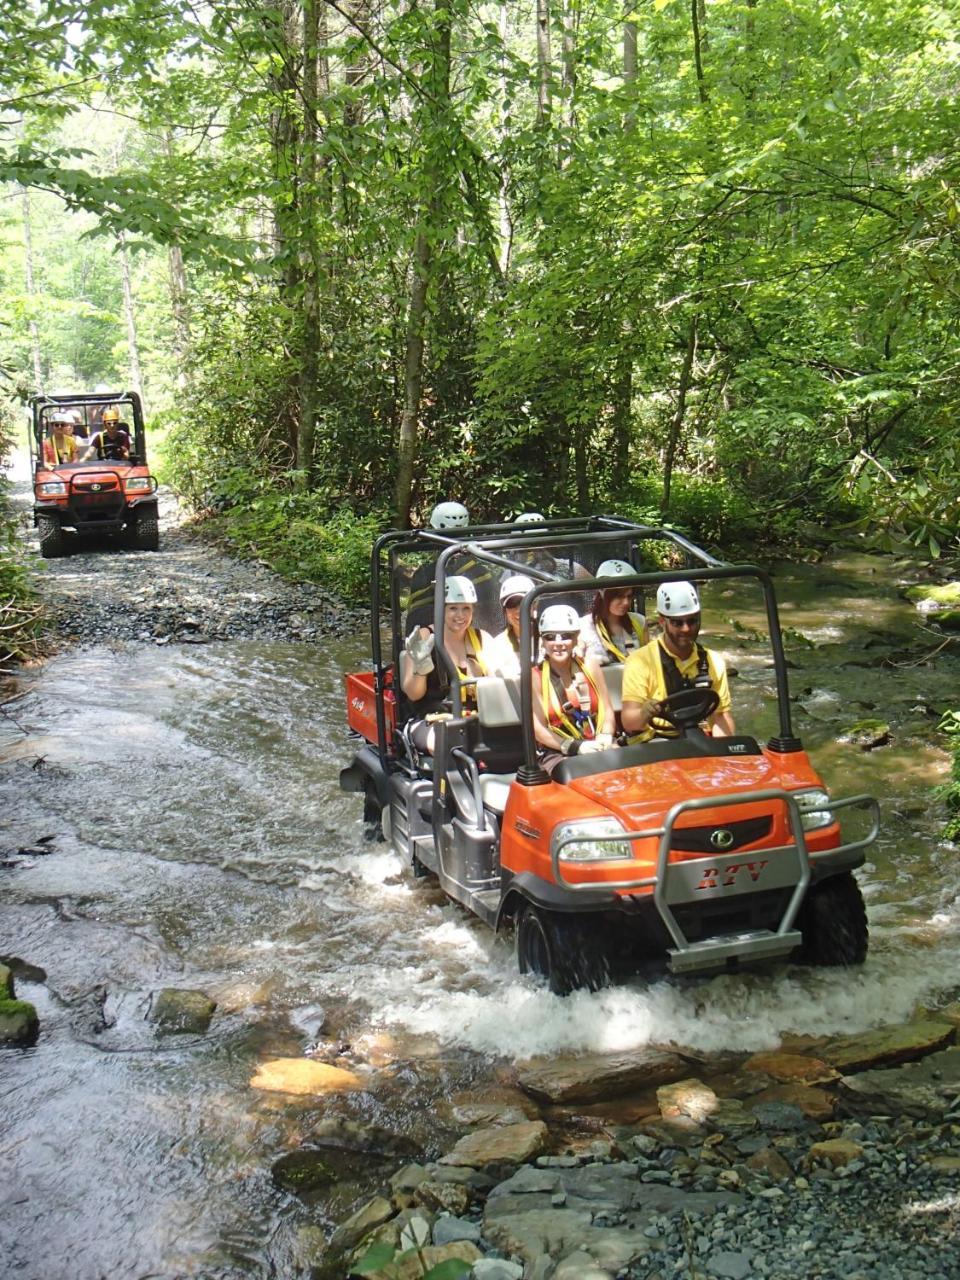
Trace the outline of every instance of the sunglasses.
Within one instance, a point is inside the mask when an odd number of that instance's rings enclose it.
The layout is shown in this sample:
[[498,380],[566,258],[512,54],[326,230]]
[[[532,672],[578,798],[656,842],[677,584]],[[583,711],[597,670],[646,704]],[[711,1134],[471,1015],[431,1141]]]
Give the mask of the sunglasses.
[[542,641],[559,643],[560,642],[573,642],[576,638],[578,633],[564,632],[550,632],[541,634]]
[[666,620],[669,625],[677,629],[694,629],[700,626],[701,618],[700,613],[692,616],[684,618],[670,618]]

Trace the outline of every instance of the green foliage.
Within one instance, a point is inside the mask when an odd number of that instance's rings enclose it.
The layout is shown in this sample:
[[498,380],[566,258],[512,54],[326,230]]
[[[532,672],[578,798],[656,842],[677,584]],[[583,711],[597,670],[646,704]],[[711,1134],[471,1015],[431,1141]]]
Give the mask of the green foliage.
[[952,841],[960,841],[960,711],[953,710],[945,713],[937,727],[949,737],[952,756],[951,777],[949,782],[937,788],[935,793],[944,802],[948,818],[943,830],[945,838]]
[[[30,579],[29,569],[23,559],[17,531],[16,517],[10,503],[10,482],[0,474],[0,674],[9,674],[13,665],[38,655],[42,612]],[[5,461],[13,442],[16,418],[13,406],[0,400],[0,465]]]
[[[354,1263],[350,1272],[350,1276],[363,1276],[381,1272],[388,1276],[392,1273],[400,1274],[395,1265],[409,1258],[418,1258],[423,1265],[423,1256],[421,1251],[415,1247],[398,1252],[393,1246],[384,1242],[380,1242],[372,1245],[358,1262]],[[436,1264],[421,1272],[423,1280],[461,1280],[471,1274],[471,1263],[453,1258]]]

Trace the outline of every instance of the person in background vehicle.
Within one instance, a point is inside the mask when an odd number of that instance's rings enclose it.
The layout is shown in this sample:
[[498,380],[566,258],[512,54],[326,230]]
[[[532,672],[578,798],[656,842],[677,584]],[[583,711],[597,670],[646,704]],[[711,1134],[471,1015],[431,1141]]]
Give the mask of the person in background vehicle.
[[[400,657],[401,689],[412,704],[413,721],[408,729],[409,736],[417,750],[432,753],[434,748],[433,718],[447,709],[444,705],[449,697],[449,677],[446,670],[439,670],[434,658],[435,637],[431,626],[414,627],[407,639]],[[469,578],[454,575],[446,579],[444,617],[443,646],[455,663],[460,676],[462,710],[468,713],[476,710],[475,678],[488,674],[486,651],[491,642],[489,633],[473,629],[473,608],[477,601],[476,589]]]
[[83,418],[82,413],[78,410],[74,409],[69,412],[70,420],[72,424],[72,433],[78,450],[86,448],[89,444],[88,433]]
[[[625,662],[630,653],[648,643],[650,639],[645,617],[630,610],[635,589],[614,584],[596,592],[590,611],[581,617],[581,644],[583,651],[602,665]],[[618,559],[609,559],[600,564],[595,577],[614,579],[632,575],[636,572],[628,562]]]
[[72,425],[67,412],[59,411],[52,414],[49,424],[49,435],[43,443],[43,460],[47,465],[54,466],[75,461],[77,448],[71,429]]
[[519,640],[520,634],[520,606],[523,598],[535,585],[532,579],[525,575],[510,574],[503,579],[500,589],[500,601],[506,624],[505,628],[492,639],[489,650],[488,665],[492,673],[505,677],[517,677],[520,672]]
[[102,461],[113,460],[124,460],[129,457],[130,445],[130,437],[120,420],[120,410],[115,404],[105,408],[102,418],[102,429],[93,436],[87,450],[83,456],[83,460],[97,459]]
[[697,642],[701,621],[700,600],[695,587],[689,581],[662,583],[657,592],[657,606],[661,635],[629,656],[624,666],[621,719],[624,730],[638,741],[646,741],[656,732],[668,736],[676,736],[676,730],[658,718],[661,702],[668,694],[694,688],[713,688],[720,700],[717,709],[709,718],[709,729],[713,736],[729,736],[735,732],[726,668],[722,657]]
[[593,658],[576,658],[574,650],[579,638],[580,621],[575,609],[562,603],[546,606],[539,618],[540,641],[545,656],[542,665],[533,668],[533,703],[535,736],[540,748],[540,764],[551,773],[565,757],[603,750],[613,745],[615,719],[601,670]]
[[[417,626],[428,626],[433,624],[435,565],[434,560],[426,560],[417,567],[411,579],[404,630]],[[447,574],[470,578],[477,590],[478,601],[490,610],[494,607],[493,592],[495,583],[491,566],[466,555],[457,555],[447,564]],[[438,532],[455,532],[469,526],[470,518],[468,510],[462,503],[445,501],[434,506],[429,517],[429,527]]]

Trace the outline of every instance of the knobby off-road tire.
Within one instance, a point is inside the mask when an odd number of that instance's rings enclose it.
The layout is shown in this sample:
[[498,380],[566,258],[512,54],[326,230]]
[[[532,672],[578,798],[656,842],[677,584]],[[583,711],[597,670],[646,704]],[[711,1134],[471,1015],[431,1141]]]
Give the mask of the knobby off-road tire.
[[137,550],[154,551],[159,550],[159,526],[158,517],[154,514],[148,516],[140,515],[136,520],[133,533],[133,543]]
[[374,785],[367,779],[364,790],[363,827],[364,840],[369,843],[380,843],[385,842],[386,838],[384,827],[384,809],[381,804]]
[[539,909],[528,903],[521,911],[516,928],[517,963],[521,974],[532,974],[544,978],[551,991],[559,995],[566,995],[578,989],[599,990],[609,982],[609,968],[602,943],[590,926],[571,916]]
[[64,532],[59,520],[55,516],[39,515],[37,524],[38,530],[40,551],[43,558],[49,559],[63,557],[66,553],[66,545]]
[[863,964],[868,948],[868,930],[865,907],[858,883],[850,871],[824,880],[809,891],[802,905],[797,921],[803,940],[797,957],[801,963],[822,967],[835,966],[846,967]]

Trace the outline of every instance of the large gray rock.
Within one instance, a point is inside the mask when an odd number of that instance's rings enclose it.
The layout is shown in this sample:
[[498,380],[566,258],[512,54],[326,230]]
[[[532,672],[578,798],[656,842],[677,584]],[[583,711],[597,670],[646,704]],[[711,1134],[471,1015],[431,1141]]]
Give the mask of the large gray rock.
[[532,1121],[479,1130],[464,1136],[450,1152],[441,1157],[441,1164],[479,1168],[491,1164],[508,1163],[519,1164],[530,1160],[542,1151],[547,1135],[546,1125],[541,1121]]
[[822,1050],[822,1057],[839,1072],[846,1074],[915,1060],[942,1049],[954,1042],[957,1028],[947,1021],[934,1018],[926,1018],[909,1023],[884,1026],[862,1034],[834,1039]]
[[960,1047],[953,1047],[931,1055],[918,1062],[908,1063],[899,1068],[868,1071],[842,1078],[840,1082],[841,1099],[844,1109],[855,1114],[905,1114],[919,1118],[938,1120],[955,1104],[957,1089],[960,1084]]
[[519,1066],[518,1082],[523,1089],[535,1097],[556,1103],[590,1103],[654,1087],[682,1077],[688,1070],[687,1064],[676,1054],[648,1049],[610,1054],[594,1053],[574,1056],[532,1059]]
[[487,1201],[487,1214],[491,1217],[507,1217],[517,1213],[540,1211],[556,1206],[552,1198],[559,1193],[563,1196],[563,1207],[574,1210],[589,1210],[592,1215],[618,1213],[632,1206],[639,1195],[636,1165],[627,1162],[607,1165],[593,1165],[564,1169],[538,1169],[526,1167],[510,1178],[500,1183],[491,1191]]
[[614,1275],[626,1268],[633,1261],[649,1252],[649,1243],[635,1231],[592,1226],[592,1214],[585,1210],[555,1209],[539,1209],[502,1216],[485,1215],[483,1236],[500,1251],[521,1258],[526,1264],[534,1264],[543,1254],[562,1260],[572,1253],[586,1253],[600,1269]]
[[330,1240],[330,1248],[335,1251],[347,1250],[353,1247],[370,1232],[393,1217],[394,1209],[391,1202],[380,1195],[367,1202],[336,1228]]

